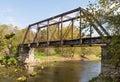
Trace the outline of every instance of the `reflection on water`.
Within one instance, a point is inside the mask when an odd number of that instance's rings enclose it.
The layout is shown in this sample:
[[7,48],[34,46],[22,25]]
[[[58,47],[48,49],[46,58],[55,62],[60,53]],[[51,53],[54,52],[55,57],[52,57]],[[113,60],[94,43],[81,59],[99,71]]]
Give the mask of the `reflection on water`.
[[80,74],[79,73],[81,80],[80,82],[88,82],[88,80],[92,79],[92,77],[98,76],[99,72],[100,74],[101,68],[101,63],[99,62],[81,62],[81,64],[83,67],[81,71],[79,72]]
[[[57,62],[46,64],[43,66],[39,66],[35,67],[27,66],[27,70],[24,70],[20,72],[14,73],[12,71],[13,76],[12,77],[9,75],[3,78],[0,75],[0,82],[12,82],[16,82],[16,79],[18,76],[25,75],[32,73],[34,71],[38,72],[36,73],[38,74],[34,77],[28,77],[28,82],[88,82],[88,80],[89,80],[93,77],[97,76],[100,72],[101,64],[100,62],[91,62],[75,61],[69,61],[67,62]],[[7,80],[4,81],[4,79],[6,79],[7,78],[8,79]],[[8,78],[7,77],[10,77]]]

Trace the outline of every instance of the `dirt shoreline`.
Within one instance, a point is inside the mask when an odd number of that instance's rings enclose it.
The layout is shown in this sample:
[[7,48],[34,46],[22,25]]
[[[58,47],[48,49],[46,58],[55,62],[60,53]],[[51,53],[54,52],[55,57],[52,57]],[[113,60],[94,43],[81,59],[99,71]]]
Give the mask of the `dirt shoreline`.
[[39,65],[43,63],[55,62],[64,61],[100,61],[101,60],[100,57],[96,57],[95,55],[89,55],[91,56],[86,56],[83,58],[78,56],[72,57],[54,57],[56,56],[52,57],[54,56],[50,57],[49,56],[45,59],[47,60],[41,60],[37,58],[35,58],[33,62],[29,62],[25,64],[32,65]]

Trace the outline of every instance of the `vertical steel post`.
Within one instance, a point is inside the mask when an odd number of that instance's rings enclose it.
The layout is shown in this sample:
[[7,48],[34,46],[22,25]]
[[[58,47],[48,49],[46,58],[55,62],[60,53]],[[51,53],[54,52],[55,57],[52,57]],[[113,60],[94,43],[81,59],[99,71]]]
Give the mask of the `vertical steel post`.
[[60,35],[61,46],[63,43],[62,33],[63,23],[63,16],[61,16],[61,31],[60,29],[61,37]]
[[92,26],[90,26],[90,47],[91,45],[92,41],[91,37],[92,39]]
[[[41,38],[41,28],[39,28],[39,38]],[[39,39],[40,40],[40,39]],[[39,42],[40,42],[40,41]]]
[[47,43],[49,46],[49,19],[48,21],[47,32]]
[[59,27],[59,23],[57,24],[58,30],[58,40],[60,40],[60,32],[59,34],[60,30]]
[[92,36],[92,26],[90,26],[90,39]]
[[82,44],[82,30],[81,23],[82,25],[81,21],[82,23],[81,14],[81,7],[79,10],[80,15],[79,13],[80,17],[80,20],[79,25],[80,23],[79,32],[80,44]]
[[39,25],[37,23],[37,31],[33,40],[33,44],[34,43],[38,35],[39,31]]
[[[40,41],[39,40],[40,37],[41,37],[41,33],[40,35],[41,31],[40,33],[41,29],[42,28],[38,28],[38,32],[36,39],[37,39],[37,46],[38,46]],[[39,37],[40,36],[39,38],[38,35],[39,33]]]
[[71,39],[73,39],[73,31],[74,23],[72,19],[71,31]]

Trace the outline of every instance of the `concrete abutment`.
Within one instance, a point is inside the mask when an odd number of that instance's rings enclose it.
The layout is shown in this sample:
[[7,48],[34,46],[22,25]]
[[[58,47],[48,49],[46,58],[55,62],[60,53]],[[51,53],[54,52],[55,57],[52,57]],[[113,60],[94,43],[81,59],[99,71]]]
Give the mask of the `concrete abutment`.
[[21,62],[26,63],[33,63],[34,61],[34,48],[28,47],[19,47],[18,52],[18,54],[20,58]]

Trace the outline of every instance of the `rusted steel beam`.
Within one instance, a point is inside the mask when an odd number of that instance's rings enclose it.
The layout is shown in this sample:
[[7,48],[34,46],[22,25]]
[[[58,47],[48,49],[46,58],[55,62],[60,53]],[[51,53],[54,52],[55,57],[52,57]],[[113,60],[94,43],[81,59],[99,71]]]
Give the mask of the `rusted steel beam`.
[[[49,30],[50,26],[54,25],[58,25],[58,33],[59,39],[61,43],[61,45],[62,45],[64,41],[63,42],[64,38],[64,35],[67,35],[71,29],[71,39],[75,38],[73,36],[73,28],[74,30],[73,25],[74,25],[73,21],[76,21],[74,20],[79,19],[80,22],[78,23],[80,24],[79,31],[79,36],[78,36],[80,41],[79,41],[81,45],[82,43],[82,29],[81,24],[82,18],[86,18],[87,20],[90,24],[90,25],[94,27],[94,28],[101,37],[104,37],[104,32],[108,37],[109,35],[109,34],[99,22],[93,15],[94,14],[92,14],[84,9],[83,9],[79,7],[79,8],[74,9],[70,11],[57,15],[53,17],[51,17],[47,19],[34,23],[30,25],[29,26],[25,34],[24,38],[22,42],[23,45],[25,41],[28,34],[30,28],[31,28],[35,25],[36,27],[36,24],[38,28],[38,29],[45,28],[47,27],[47,35],[46,33],[47,37],[46,35],[45,40],[47,39],[46,43],[47,41],[48,45],[50,41]],[[63,24],[64,22],[68,22],[71,21],[72,23],[72,25],[71,25],[69,30],[66,31],[66,34],[62,32]],[[70,15],[74,13],[74,14],[76,13],[79,12],[79,16],[70,17]],[[35,38],[34,36],[33,43],[34,43],[38,35],[39,31],[39,30],[36,32]],[[101,27],[100,28],[97,27],[97,25]],[[39,25],[41,24],[43,26],[38,26]],[[55,22],[50,22],[50,21],[54,21]],[[101,32],[102,29],[103,32]],[[99,29],[101,28],[101,30]],[[60,19],[62,20],[59,20]]]
[[60,32],[59,23],[57,24],[58,30],[58,40],[60,40]]
[[[81,46],[82,45],[89,45],[96,44],[94,45],[98,44],[101,45],[102,44],[106,44],[107,41],[105,42],[104,43],[101,37],[93,37],[91,38],[82,38],[82,43],[81,45],[79,40],[80,39],[67,40],[63,40],[64,44],[62,46],[74,46],[72,45],[76,46],[80,46],[79,45]],[[56,47],[61,46],[61,42],[60,40],[56,41],[50,41],[48,46],[47,42],[41,42],[37,43],[39,44],[39,46],[35,46],[38,44],[34,43],[30,43],[30,47],[35,47],[33,48],[38,47],[46,47],[51,46]],[[24,47],[28,47],[28,44],[23,44]],[[110,40],[112,38],[110,37],[104,37]]]
[[[39,28],[39,39],[38,40],[41,40],[41,28]],[[39,41],[39,42],[40,42],[41,41]]]
[[46,21],[54,19],[62,16],[76,12],[80,10],[81,8],[80,7],[75,9],[74,9],[70,11],[68,11],[64,13],[54,16],[44,20],[34,23],[29,26],[32,26],[43,22],[47,22]]
[[47,29],[47,43],[49,46],[49,21],[48,19],[48,23],[47,26],[48,24]]
[[67,36],[71,29],[71,26],[70,25],[72,24],[70,23],[67,28],[62,37],[63,37],[64,40],[66,36]]
[[54,20],[50,20],[50,22],[59,22],[55,20]]
[[82,44],[82,26],[81,28],[82,24],[81,26],[82,22],[81,15],[82,14],[82,10],[80,8],[79,13],[80,17],[79,20],[80,18],[79,25],[80,23],[79,32],[80,44]]
[[22,44],[24,44],[26,38],[29,30],[30,28],[30,26],[28,26],[28,27],[23,39]]
[[39,31],[40,27],[39,29],[37,24],[37,31],[33,40],[33,44],[37,38]]
[[73,29],[74,25],[74,21],[72,19],[71,23],[72,21],[71,30],[71,39],[73,39],[73,31],[74,27]]
[[[54,25],[59,24],[62,22],[65,22],[78,19],[79,18],[81,17],[79,16],[75,17],[74,17],[70,19],[62,20],[64,21],[59,21],[55,23],[49,24],[49,25],[50,26]],[[48,26],[48,25],[44,25],[44,26],[39,27],[39,28],[43,28]]]
[[61,46],[63,43],[63,37],[61,36],[63,36],[62,32],[63,24],[63,16],[61,16],[61,27],[60,32],[60,36]]
[[97,27],[92,20],[93,19],[90,19],[89,15],[85,12],[82,10],[81,9],[82,13],[83,13],[90,24],[90,25],[94,27],[94,28],[101,37],[105,37],[104,36],[102,33]]
[[92,26],[90,26],[90,44],[91,44],[92,32]]
[[68,19],[72,18],[72,17],[65,15],[64,18],[70,18]]
[[52,39],[53,36],[54,38],[54,34],[56,30],[56,27],[53,32],[51,34],[49,41],[53,40]]
[[106,30],[94,16],[93,18],[100,27],[104,33],[108,36],[110,36],[108,32]]
[[108,32],[107,32],[105,28],[104,30],[104,28],[100,23],[93,15],[94,14],[92,14],[86,10],[85,9],[81,9],[84,10],[90,17],[94,18],[91,20],[94,20],[100,27],[103,32],[108,36],[110,36]]

